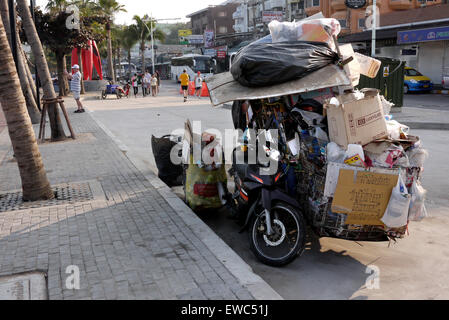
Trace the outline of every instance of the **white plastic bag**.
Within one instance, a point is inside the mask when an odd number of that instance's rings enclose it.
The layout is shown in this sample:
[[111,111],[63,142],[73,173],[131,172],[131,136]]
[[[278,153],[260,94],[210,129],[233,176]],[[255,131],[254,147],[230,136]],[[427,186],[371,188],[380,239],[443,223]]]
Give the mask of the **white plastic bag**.
[[411,197],[410,208],[408,216],[408,220],[413,221],[420,221],[427,216],[425,205],[425,199],[426,191],[418,181],[414,181],[411,188]]
[[402,124],[395,120],[388,120],[390,121],[386,121],[388,134],[391,139],[396,140],[400,139],[401,137],[401,133],[407,136],[409,131],[409,127]]
[[416,144],[405,153],[407,154],[410,164],[410,166],[415,167],[423,167],[425,161],[428,157],[429,155],[427,151],[419,144],[416,146]]
[[270,22],[268,26],[271,34],[273,43],[291,41],[313,41],[326,42],[333,48],[333,42],[332,35],[338,36],[341,30],[340,22],[333,18],[321,18],[319,19],[306,19],[296,22],[280,22],[275,20]]
[[342,163],[344,162],[345,155],[345,151],[341,148],[334,142],[330,142],[326,147],[327,155],[327,162],[331,162]]
[[329,141],[329,140],[328,136],[324,130],[317,126],[315,126],[311,131],[311,135],[315,137],[320,140],[327,142]]
[[386,210],[381,220],[387,227],[394,228],[398,228],[407,225],[408,219],[408,215],[410,203],[410,195],[409,195],[401,177],[399,174],[397,185],[393,188],[391,196]]

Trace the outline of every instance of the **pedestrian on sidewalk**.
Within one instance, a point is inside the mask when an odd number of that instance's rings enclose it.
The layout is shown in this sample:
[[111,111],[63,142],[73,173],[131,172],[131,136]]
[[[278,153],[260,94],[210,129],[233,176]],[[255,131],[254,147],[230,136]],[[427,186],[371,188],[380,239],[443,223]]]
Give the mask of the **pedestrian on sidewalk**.
[[184,69],[182,74],[181,74],[179,78],[181,82],[181,86],[184,96],[184,102],[188,101],[187,100],[189,85],[189,75],[188,75],[186,70]]
[[140,84],[142,88],[142,94],[144,98],[146,95],[146,83],[144,81],[144,75],[145,77],[144,73],[142,73],[138,75],[138,84]]
[[159,71],[156,71],[157,83],[157,94],[159,94],[160,88],[160,75]]
[[201,73],[199,70],[198,72],[194,79],[195,87],[195,93],[198,98],[199,100],[201,96],[202,85],[203,83],[203,78],[201,77]]
[[81,82],[81,76],[82,76],[79,70],[79,65],[76,64],[72,66],[72,68],[73,74],[68,74],[68,72],[64,70],[64,74],[70,81],[71,79],[71,90],[72,92],[78,108],[75,112],[76,113],[81,113],[85,112],[85,111],[82,104],[80,100]]
[[145,73],[143,80],[144,82],[144,92],[145,90],[144,96],[148,94],[149,96],[150,92],[151,81],[152,77],[148,70]]
[[157,96],[158,92],[157,84],[158,86],[158,80],[156,74],[153,74],[153,77],[151,79],[151,86],[152,96]]
[[137,97],[138,91],[137,74],[133,74],[135,75],[131,78],[131,83],[133,88],[134,96]]

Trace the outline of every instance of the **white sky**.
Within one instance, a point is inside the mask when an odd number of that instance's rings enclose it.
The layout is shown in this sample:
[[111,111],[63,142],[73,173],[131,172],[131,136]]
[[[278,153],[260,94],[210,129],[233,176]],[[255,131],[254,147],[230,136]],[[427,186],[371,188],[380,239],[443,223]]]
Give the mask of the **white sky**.
[[[119,3],[125,5],[127,12],[118,14],[115,20],[116,23],[121,24],[128,24],[132,23],[132,17],[135,15],[143,16],[145,14],[152,15],[157,19],[182,18],[184,22],[190,20],[185,18],[186,15],[202,9],[210,5],[216,5],[225,1],[223,0],[118,0]],[[43,7],[47,4],[47,0],[36,0],[36,5]],[[160,21],[163,22],[178,22],[176,21]]]

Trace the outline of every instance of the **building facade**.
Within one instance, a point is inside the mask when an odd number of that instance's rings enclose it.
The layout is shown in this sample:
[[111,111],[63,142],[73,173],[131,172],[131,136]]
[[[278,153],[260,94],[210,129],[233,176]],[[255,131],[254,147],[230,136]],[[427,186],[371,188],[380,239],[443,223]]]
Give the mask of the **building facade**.
[[230,33],[234,33],[234,23],[233,14],[236,10],[239,4],[232,2],[221,5],[214,6],[210,6],[206,8],[186,16],[191,19],[192,33],[198,35],[202,35],[207,30],[214,31],[215,36],[225,35]]
[[[330,17],[339,20],[342,29],[341,34],[347,34],[361,32],[367,29],[366,15],[370,13],[370,6],[372,6],[373,0],[367,0],[367,4],[363,8],[357,9],[350,9],[346,7],[345,0],[305,0],[305,12],[307,16],[310,16],[321,11],[325,17]],[[426,0],[378,0],[376,1],[381,20],[383,15],[391,12],[408,10],[443,4],[444,0],[436,0],[432,1]]]
[[[417,69],[423,74],[429,77],[436,86],[442,85],[443,75],[449,74],[449,4],[440,1],[394,0],[378,0],[380,13],[376,33],[376,56],[393,58],[405,61],[406,65]],[[364,8],[356,10],[346,9],[339,11],[345,11],[346,15],[340,14],[338,18],[347,22],[347,26],[339,36],[339,42],[352,43],[353,47],[369,55],[371,51],[371,43],[372,33],[371,28],[367,28],[365,13],[369,4]],[[330,17],[335,17],[338,12],[330,13]]]

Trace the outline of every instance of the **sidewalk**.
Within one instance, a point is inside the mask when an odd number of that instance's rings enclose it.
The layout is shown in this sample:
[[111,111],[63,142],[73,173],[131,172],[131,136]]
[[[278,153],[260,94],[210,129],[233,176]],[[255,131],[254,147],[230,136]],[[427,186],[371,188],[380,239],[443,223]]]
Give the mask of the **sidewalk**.
[[1,106],[0,104],[0,135],[5,128],[6,130],[6,120],[3,113]]
[[[82,114],[73,114],[73,109],[68,109],[69,115],[78,139],[59,143],[45,143],[39,145],[49,179],[53,187],[59,187],[58,196],[64,198],[35,208],[20,208],[14,211],[5,211],[1,193],[10,192],[21,189],[17,164],[13,159],[11,147],[0,159],[0,276],[39,270],[48,274],[48,299],[282,299],[279,295],[270,287],[242,260],[153,175],[148,173],[142,174],[106,133],[98,125],[87,112]],[[65,269],[73,264],[80,269],[80,290],[66,289],[66,280],[70,275]],[[9,139],[5,130],[0,135],[0,147],[6,148]]]

